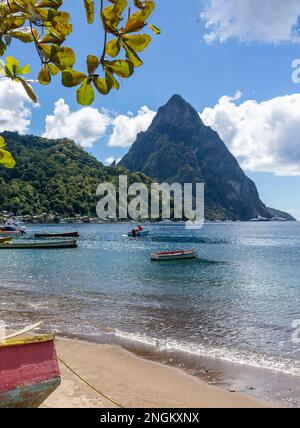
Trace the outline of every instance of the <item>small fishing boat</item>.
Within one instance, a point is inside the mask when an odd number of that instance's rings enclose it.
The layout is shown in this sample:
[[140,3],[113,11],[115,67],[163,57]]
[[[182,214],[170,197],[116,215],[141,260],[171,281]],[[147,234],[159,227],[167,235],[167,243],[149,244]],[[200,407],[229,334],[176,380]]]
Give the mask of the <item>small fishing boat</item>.
[[46,232],[44,233],[37,233],[34,235],[36,239],[37,238],[63,238],[80,237],[79,232],[70,232],[56,233],[52,233]]
[[10,231],[3,229],[0,228],[0,235],[10,235],[15,236],[24,234],[19,230],[13,231]]
[[0,243],[0,250],[3,249],[60,249],[77,248],[77,241],[75,240],[67,240],[63,241],[51,241],[53,242],[39,241],[40,242],[31,241],[25,242],[27,241],[16,242]]
[[[148,230],[142,230],[140,231],[136,231],[136,233],[135,237],[144,237],[149,235],[150,231]],[[133,231],[131,231],[128,233],[128,237],[134,237],[134,235]]]
[[19,224],[16,222],[12,220],[10,220],[6,222],[4,226],[0,226],[0,231],[5,232],[10,232],[25,233],[26,229],[24,226],[19,227]]
[[164,252],[160,252],[151,254],[151,259],[155,261],[163,261],[180,260],[195,259],[197,256],[197,252],[193,250],[186,251],[182,251]]
[[0,237],[0,244],[5,243],[3,244],[11,242],[13,238],[8,236],[4,237]]
[[[5,338],[0,338],[0,408],[37,408],[45,401],[47,397],[55,391],[61,382],[60,372],[54,342],[55,338],[54,335],[26,335],[14,334]],[[29,330],[35,327],[34,325]]]

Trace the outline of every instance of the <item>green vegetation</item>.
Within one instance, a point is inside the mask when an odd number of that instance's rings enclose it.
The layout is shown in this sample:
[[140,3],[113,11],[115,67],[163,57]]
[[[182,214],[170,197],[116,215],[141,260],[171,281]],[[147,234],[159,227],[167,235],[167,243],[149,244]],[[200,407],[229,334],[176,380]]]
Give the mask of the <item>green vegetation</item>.
[[[128,172],[125,168],[117,167],[106,167],[72,141],[66,139],[56,140],[49,140],[32,136],[21,136],[16,133],[5,132],[3,134],[10,147],[16,161],[16,166],[12,169],[0,168],[0,204],[1,210],[13,212],[15,215],[54,214],[61,216],[73,216],[77,215],[96,217],[96,205],[98,201],[96,194],[97,187],[101,182],[108,181],[117,185],[119,174]],[[128,173],[129,183],[138,182],[145,182],[150,184],[151,180],[141,173]]]

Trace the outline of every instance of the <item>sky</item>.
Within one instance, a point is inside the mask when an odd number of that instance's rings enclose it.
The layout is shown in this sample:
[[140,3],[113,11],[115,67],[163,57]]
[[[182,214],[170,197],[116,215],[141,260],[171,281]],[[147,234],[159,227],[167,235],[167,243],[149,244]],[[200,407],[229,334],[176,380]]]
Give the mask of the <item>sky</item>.
[[[73,139],[106,164],[119,159],[128,151],[139,132],[147,129],[160,106],[166,103],[173,94],[178,93],[195,107],[204,123],[217,131],[231,152],[235,155],[248,176],[256,182],[262,200],[269,206],[288,211],[300,220],[300,0],[180,0],[156,0],[157,7],[150,20],[162,30],[162,35],[153,37],[153,42],[142,55],[145,64],[130,79],[122,81],[120,91],[114,91],[105,97],[99,94],[91,107],[82,108],[76,104],[76,90],[62,87],[58,77],[47,87],[34,86],[39,97],[39,106],[33,106],[27,99],[21,87],[6,80],[0,79],[0,131],[11,130],[53,138],[68,137]],[[89,26],[85,24],[82,0],[65,0],[65,9],[72,12],[74,31],[67,44],[75,50],[77,57],[76,69],[84,70],[86,55],[99,53],[102,43],[99,25]],[[15,43],[8,52],[18,58],[22,65],[30,63],[33,77],[39,72],[39,64],[32,46]],[[78,2],[78,7],[74,8],[74,2]]]

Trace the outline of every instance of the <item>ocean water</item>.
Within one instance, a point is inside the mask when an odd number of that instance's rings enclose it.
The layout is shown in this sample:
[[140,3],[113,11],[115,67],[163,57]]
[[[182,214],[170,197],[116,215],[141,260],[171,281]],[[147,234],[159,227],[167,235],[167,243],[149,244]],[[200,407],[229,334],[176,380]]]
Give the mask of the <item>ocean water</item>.
[[[120,343],[141,352],[148,352],[154,358],[186,369],[197,375],[202,373],[211,382],[222,384],[229,389],[242,390],[250,389],[252,393],[264,398],[275,399],[292,406],[300,406],[300,337],[295,328],[296,320],[300,320],[300,223],[222,223],[205,225],[202,230],[186,230],[182,224],[150,224],[151,235],[146,238],[133,240],[124,236],[133,225],[123,224],[29,226],[29,235],[37,231],[54,230],[79,230],[81,236],[78,250],[0,250],[0,318],[11,328],[18,328],[39,320],[44,321],[44,329],[51,329],[68,336]],[[156,263],[150,260],[150,252],[177,249],[197,249],[199,256],[198,260]]]

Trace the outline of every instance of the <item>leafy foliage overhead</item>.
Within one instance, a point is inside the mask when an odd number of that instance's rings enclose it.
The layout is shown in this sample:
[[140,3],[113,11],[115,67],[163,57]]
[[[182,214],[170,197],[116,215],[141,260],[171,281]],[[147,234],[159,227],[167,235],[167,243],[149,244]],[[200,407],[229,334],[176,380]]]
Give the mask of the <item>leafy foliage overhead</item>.
[[[34,44],[41,66],[36,80],[43,85],[49,85],[53,77],[61,74],[62,85],[69,88],[77,87],[77,102],[84,106],[92,104],[95,98],[95,92],[106,96],[111,90],[120,88],[119,78],[127,78],[131,77],[135,69],[143,64],[139,54],[146,49],[151,41],[151,36],[143,31],[149,27],[156,35],[161,31],[147,21],[155,8],[155,3],[150,0],[83,0],[87,22],[92,25],[95,20],[97,6],[100,6],[99,22],[103,33],[101,51],[99,56],[88,54],[86,60],[86,70],[81,71],[74,67],[76,62],[76,55],[71,47],[65,46],[65,42],[72,33],[71,14],[61,9],[64,5],[64,0],[0,0],[0,57],[6,54],[16,40],[25,44]],[[13,81],[21,83],[27,94],[33,102],[37,103],[38,99],[32,87],[32,81],[26,77],[30,72],[30,65],[21,66],[18,60],[11,56],[7,56],[5,62],[0,60],[0,77],[7,77]],[[0,155],[0,164],[8,165],[4,157]]]
[[[141,31],[148,27],[156,34],[160,33],[157,27],[147,22],[155,7],[155,3],[150,0],[99,0],[100,6],[100,22],[103,34],[101,53],[98,57],[88,53],[86,60],[86,70],[80,71],[74,68],[76,61],[76,55],[73,49],[64,45],[73,30],[70,13],[61,10],[65,0],[0,0],[0,56],[4,55],[15,39],[25,44],[34,44],[41,63],[41,67],[38,77],[39,84],[48,85],[54,76],[62,73],[62,84],[67,87],[73,87],[78,86],[77,95],[78,104],[89,105],[95,100],[95,90],[103,95],[107,94],[113,89],[120,89],[119,78],[128,78],[134,73],[134,69],[144,64],[138,54],[146,49],[151,41],[151,36]],[[8,78],[21,83],[33,102],[37,102],[37,98],[33,91],[29,81],[24,76],[30,72],[29,66],[21,67],[18,61],[14,57],[8,56],[5,65],[2,61],[0,72]],[[87,22],[92,25],[95,20],[96,0],[84,0]]]

